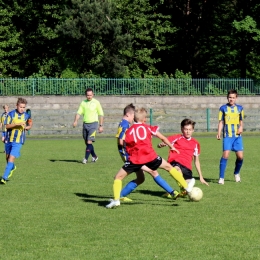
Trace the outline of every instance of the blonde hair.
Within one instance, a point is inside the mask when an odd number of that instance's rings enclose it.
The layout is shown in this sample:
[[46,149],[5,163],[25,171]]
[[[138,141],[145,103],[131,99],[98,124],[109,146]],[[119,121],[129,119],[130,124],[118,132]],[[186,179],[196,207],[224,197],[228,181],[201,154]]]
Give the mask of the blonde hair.
[[4,106],[3,104],[3,109],[8,108],[10,107],[6,104]]
[[143,122],[145,119],[147,115],[147,111],[146,109],[142,107],[143,108],[139,108],[135,109],[134,121],[137,122]]

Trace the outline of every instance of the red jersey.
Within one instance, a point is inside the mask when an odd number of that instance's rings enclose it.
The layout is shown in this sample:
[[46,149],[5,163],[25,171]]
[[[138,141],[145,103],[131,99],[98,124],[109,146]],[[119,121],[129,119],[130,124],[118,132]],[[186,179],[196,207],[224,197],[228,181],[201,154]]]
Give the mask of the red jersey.
[[144,164],[154,160],[158,156],[152,146],[152,139],[151,141],[152,136],[156,134],[160,127],[156,126],[151,126],[141,123],[134,123],[127,131],[125,136],[126,150],[129,156],[129,161],[133,163],[134,164]]
[[169,152],[168,161],[170,164],[173,160],[181,164],[187,168],[191,170],[192,170],[192,164],[193,156],[198,156],[200,153],[200,146],[199,142],[195,139],[191,137],[192,138],[186,139],[182,134],[178,134],[178,135],[169,136],[168,139],[180,153],[181,154],[178,154],[174,151],[170,150]]

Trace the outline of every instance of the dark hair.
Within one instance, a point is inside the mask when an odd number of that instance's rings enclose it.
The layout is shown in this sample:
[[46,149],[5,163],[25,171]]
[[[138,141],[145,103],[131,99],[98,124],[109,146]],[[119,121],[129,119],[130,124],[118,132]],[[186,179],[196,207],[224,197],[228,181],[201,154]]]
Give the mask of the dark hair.
[[134,112],[135,111],[135,107],[132,103],[128,105],[124,108],[124,115],[125,115],[130,112]]
[[227,97],[231,94],[236,94],[236,97],[238,95],[237,91],[234,89],[230,89],[228,92]]
[[193,129],[194,129],[196,122],[192,121],[194,120],[189,119],[185,118],[187,119],[182,120],[181,124],[181,128],[185,128],[183,127],[187,125],[192,125]]
[[88,91],[94,92],[92,88],[87,88],[85,92],[86,95],[88,93],[86,92],[90,92]]

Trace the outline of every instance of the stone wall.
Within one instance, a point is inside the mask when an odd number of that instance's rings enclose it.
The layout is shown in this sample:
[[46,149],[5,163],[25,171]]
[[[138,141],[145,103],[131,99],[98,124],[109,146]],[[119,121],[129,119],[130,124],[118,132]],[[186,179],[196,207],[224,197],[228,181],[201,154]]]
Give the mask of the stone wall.
[[[218,120],[218,112],[219,106],[227,102],[226,97],[200,96],[94,96],[101,102],[105,115],[104,134],[115,135],[118,123],[121,119],[124,107],[129,103],[133,103],[134,105],[147,108],[148,113],[152,112],[152,124],[159,125],[161,133],[179,132],[181,119],[190,118],[196,121],[196,132],[204,132],[208,130],[216,132]],[[68,135],[81,135],[82,128],[80,123],[75,129],[72,125],[76,112],[80,103],[86,97],[82,96],[35,96],[26,98],[28,102],[27,108],[31,109],[34,125],[30,133],[32,135],[57,135],[61,134]],[[250,97],[244,97],[240,96],[237,103],[243,105],[245,112],[245,131],[260,131],[260,97],[256,96]],[[6,97],[0,96],[0,105],[8,104],[11,110],[15,108],[17,97]]]

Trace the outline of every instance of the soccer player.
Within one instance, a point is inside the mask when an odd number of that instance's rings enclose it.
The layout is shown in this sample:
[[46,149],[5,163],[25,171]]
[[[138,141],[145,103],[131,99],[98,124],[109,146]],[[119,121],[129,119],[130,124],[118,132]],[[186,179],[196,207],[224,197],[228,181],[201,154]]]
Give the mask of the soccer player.
[[[202,174],[201,169],[199,158],[200,152],[200,143],[194,138],[192,136],[194,129],[196,123],[190,119],[184,119],[181,123],[181,130],[182,134],[178,134],[174,135],[168,137],[168,139],[173,146],[180,152],[178,154],[173,150],[169,150],[168,161],[170,164],[180,172],[181,172],[187,183],[193,178],[192,167],[192,162],[193,160],[200,179],[200,182],[208,186],[208,183],[204,179]],[[158,144],[158,149],[166,146],[167,145],[163,142]],[[185,191],[182,191],[182,186],[180,195],[186,196]],[[163,197],[171,197],[170,194],[164,194]]]
[[31,129],[32,125],[32,121],[30,115],[25,112],[25,108],[27,104],[26,99],[22,98],[18,98],[16,106],[16,109],[9,112],[7,116],[5,121],[6,131],[5,142],[6,152],[6,156],[7,162],[4,173],[0,182],[2,184],[6,184],[8,178],[10,178],[16,168],[14,162],[16,158],[20,157],[20,152],[21,148],[25,141],[25,130]]
[[232,89],[229,90],[227,95],[228,103],[220,107],[219,112],[219,118],[217,138],[219,141],[221,138],[221,131],[223,135],[223,152],[222,156],[220,160],[219,173],[219,179],[218,183],[223,185],[224,183],[225,172],[230,151],[234,151],[236,154],[236,159],[234,172],[235,182],[241,182],[240,174],[240,170],[242,166],[243,162],[243,141],[241,135],[243,131],[243,127],[244,111],[241,105],[236,104],[237,97],[238,95],[236,90]]
[[[0,121],[0,127],[2,130],[2,142],[4,143],[6,131],[5,124],[4,124],[6,117],[8,113],[9,108],[8,105],[4,105],[3,107],[4,111],[1,116]],[[5,150],[4,151],[5,153]]]
[[[126,197],[129,194],[138,186],[144,182],[145,178],[143,170],[149,173],[153,178],[156,183],[165,190],[166,190],[169,195],[174,199],[176,199],[178,195],[176,191],[174,195],[174,189],[170,187],[170,185],[161,177],[157,171],[153,171],[144,165],[141,169],[136,172],[136,179],[129,182],[122,190],[120,196],[120,201],[124,201],[128,202],[133,200]],[[135,106],[131,103],[124,108],[124,114],[122,119],[120,123],[119,123],[117,135],[116,134],[117,140],[118,150],[121,157],[123,161],[124,162],[128,161],[129,156],[126,150],[125,144],[124,141],[126,132],[129,128],[134,119]]]
[[152,146],[152,136],[156,136],[168,145],[170,149],[176,150],[171,144],[166,137],[161,134],[158,130],[158,126],[150,126],[145,124],[146,120],[147,112],[145,108],[135,109],[134,121],[136,122],[127,130],[125,137],[126,150],[129,156],[128,160],[115,176],[114,181],[113,187],[114,199],[105,207],[112,208],[120,206],[120,194],[122,186],[122,181],[125,177],[133,172],[138,172],[144,165],[153,170],[157,170],[159,167],[169,172],[173,178],[174,178],[189,192],[191,191],[195,183],[195,179],[193,179],[187,184],[182,175],[174,168],[156,153]]
[[79,119],[82,114],[83,116],[83,138],[85,142],[86,146],[85,155],[84,159],[82,161],[83,164],[86,164],[91,153],[92,158],[92,162],[96,162],[98,160],[98,156],[96,154],[94,150],[93,142],[95,142],[96,129],[97,130],[98,128],[99,133],[103,132],[103,119],[104,115],[102,107],[100,103],[97,99],[93,98],[94,97],[94,93],[92,88],[89,88],[85,90],[86,100],[82,101],[79,107],[73,123],[73,127],[76,127]]

